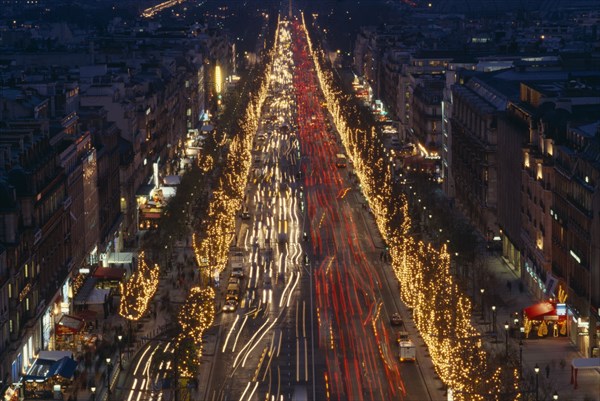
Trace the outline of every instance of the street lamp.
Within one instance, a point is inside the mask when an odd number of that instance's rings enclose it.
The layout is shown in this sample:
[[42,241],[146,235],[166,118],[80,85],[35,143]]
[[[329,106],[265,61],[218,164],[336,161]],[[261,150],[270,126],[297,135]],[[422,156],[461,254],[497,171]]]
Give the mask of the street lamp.
[[557,391],[554,391],[553,396],[552,394],[552,399],[554,400],[558,400],[558,395]]
[[483,321],[485,321],[485,317],[484,300],[484,295],[485,289],[483,288],[480,289],[481,297],[481,305],[482,317]]
[[92,401],[95,401],[95,396],[96,388],[95,386],[91,386],[90,389],[92,397],[91,396]]
[[109,357],[106,358],[107,370],[106,380],[107,384],[107,393],[110,397],[111,391],[110,382],[111,370],[112,372],[111,358]]
[[540,369],[537,363],[536,364],[534,367],[534,371],[536,376],[536,386],[535,395],[536,393],[535,400],[538,401],[539,401],[539,379],[539,371]]
[[506,321],[504,326],[505,330],[505,355],[507,359],[508,357],[508,335],[509,325],[508,321]]
[[120,333],[117,337],[118,341],[119,355],[119,368],[122,369],[123,369],[122,360],[122,341],[123,337]]
[[494,305],[491,307],[492,311],[492,332],[495,333],[496,333],[496,306]]
[[521,378],[523,377],[522,373],[522,364],[523,366],[522,360],[523,346],[523,342],[521,339],[519,342],[519,378],[523,379]]

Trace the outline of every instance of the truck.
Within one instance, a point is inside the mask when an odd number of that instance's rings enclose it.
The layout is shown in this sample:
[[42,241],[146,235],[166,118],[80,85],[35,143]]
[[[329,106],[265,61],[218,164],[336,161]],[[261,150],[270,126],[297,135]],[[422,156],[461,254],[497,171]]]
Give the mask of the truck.
[[409,338],[408,340],[404,340],[399,342],[399,358],[400,362],[412,361],[413,363],[416,359],[416,351],[415,346]]

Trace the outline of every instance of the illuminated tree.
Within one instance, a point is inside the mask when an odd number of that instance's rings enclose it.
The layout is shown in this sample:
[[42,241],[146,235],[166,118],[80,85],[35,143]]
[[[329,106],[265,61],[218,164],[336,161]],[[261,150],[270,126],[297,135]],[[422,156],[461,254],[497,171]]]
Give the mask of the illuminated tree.
[[138,267],[131,276],[125,283],[120,283],[121,298],[119,308],[119,314],[130,321],[136,321],[140,319],[148,309],[149,302],[157,290],[159,282],[159,266],[155,264],[152,268],[146,263],[144,251],[139,253],[138,260]]
[[[438,248],[413,238],[407,198],[402,195],[399,199],[392,185],[392,174],[381,140],[370,120],[352,99],[352,95],[343,94],[336,76],[328,66],[323,51],[313,47],[303,17],[302,25],[314,63],[321,89],[345,148],[352,161],[363,193],[373,211],[379,231],[388,245],[394,271],[400,283],[402,300],[412,309],[415,323],[428,348],[437,373],[445,384],[454,391],[454,400],[498,400],[508,393],[514,393],[517,385],[516,374],[512,368],[501,369],[488,366],[488,355],[483,347],[480,334],[472,323],[472,302],[460,289],[450,271],[451,257],[444,243]],[[507,377],[514,379],[508,385],[508,391],[501,379]]]

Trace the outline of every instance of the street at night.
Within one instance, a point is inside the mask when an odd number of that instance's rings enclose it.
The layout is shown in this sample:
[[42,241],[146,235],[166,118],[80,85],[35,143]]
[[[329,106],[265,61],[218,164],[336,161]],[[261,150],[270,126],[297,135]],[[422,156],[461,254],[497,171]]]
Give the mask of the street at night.
[[12,401],[600,401],[600,41],[598,0],[504,0],[122,0],[2,0],[0,14],[0,399]]

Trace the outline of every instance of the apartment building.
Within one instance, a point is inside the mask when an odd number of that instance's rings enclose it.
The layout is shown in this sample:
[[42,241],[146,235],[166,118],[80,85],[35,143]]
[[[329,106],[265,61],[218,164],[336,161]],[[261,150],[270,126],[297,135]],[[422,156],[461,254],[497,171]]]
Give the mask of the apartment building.
[[585,355],[598,357],[600,326],[600,286],[596,285],[600,282],[600,119],[600,115],[595,122],[583,124],[574,124],[567,129],[565,144],[555,147],[555,185],[550,213],[552,218],[552,274],[558,277],[558,285],[567,291],[568,295],[567,303],[571,326],[569,333],[571,339]]
[[197,130],[206,111],[204,67],[202,53],[186,47],[176,54],[165,52],[160,58],[143,63],[139,57],[131,56],[130,63],[97,64],[75,68],[56,66],[29,67],[26,74],[18,64],[12,65],[5,76],[13,77],[0,93],[0,214],[0,377],[4,383],[17,382],[40,350],[55,348],[55,325],[64,314],[73,313],[73,303],[79,283],[109,254],[134,245],[138,229],[136,194],[154,175],[177,173],[180,165],[179,157],[189,131]]

